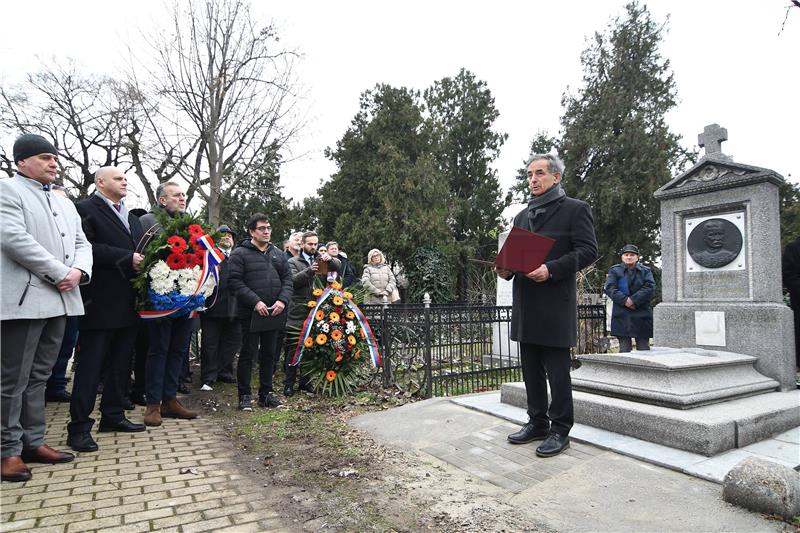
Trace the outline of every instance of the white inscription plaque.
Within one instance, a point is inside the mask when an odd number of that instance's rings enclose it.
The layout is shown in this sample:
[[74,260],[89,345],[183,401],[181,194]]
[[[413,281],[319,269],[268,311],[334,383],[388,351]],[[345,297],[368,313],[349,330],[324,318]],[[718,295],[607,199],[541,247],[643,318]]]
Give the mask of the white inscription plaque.
[[717,311],[695,311],[695,325],[696,343],[697,345],[726,347],[725,313]]

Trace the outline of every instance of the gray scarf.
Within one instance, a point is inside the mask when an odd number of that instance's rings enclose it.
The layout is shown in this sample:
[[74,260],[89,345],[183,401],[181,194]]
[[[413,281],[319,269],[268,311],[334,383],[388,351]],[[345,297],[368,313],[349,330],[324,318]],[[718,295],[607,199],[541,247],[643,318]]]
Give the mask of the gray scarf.
[[560,183],[556,183],[543,194],[531,198],[528,204],[529,216],[529,220],[533,221],[536,216],[544,213],[547,211],[546,206],[560,199],[566,195],[562,188]]

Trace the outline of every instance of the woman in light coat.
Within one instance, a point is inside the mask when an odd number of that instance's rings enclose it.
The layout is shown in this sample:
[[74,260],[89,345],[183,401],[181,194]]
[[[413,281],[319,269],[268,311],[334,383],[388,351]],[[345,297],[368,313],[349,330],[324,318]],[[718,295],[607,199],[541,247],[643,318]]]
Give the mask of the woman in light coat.
[[379,304],[383,303],[383,297],[386,296],[388,301],[392,302],[392,296],[397,288],[397,284],[396,279],[385,259],[383,253],[377,249],[372,249],[368,254],[368,263],[364,268],[361,281],[366,291],[364,302],[366,304]]

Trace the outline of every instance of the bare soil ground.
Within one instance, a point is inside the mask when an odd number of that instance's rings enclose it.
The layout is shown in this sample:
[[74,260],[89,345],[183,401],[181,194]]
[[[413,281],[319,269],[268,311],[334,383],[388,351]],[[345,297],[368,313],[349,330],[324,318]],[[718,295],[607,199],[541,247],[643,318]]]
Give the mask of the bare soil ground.
[[236,386],[217,383],[212,392],[199,392],[197,384],[189,402],[205,416],[218,420],[220,430],[239,452],[238,461],[243,473],[264,487],[264,505],[280,511],[290,529],[300,531],[378,531],[499,532],[534,531],[522,513],[508,502],[508,492],[473,479],[466,473],[425,456],[418,456],[386,447],[347,425],[349,418],[365,412],[394,407],[413,400],[401,391],[364,390],[344,399],[334,399],[298,393],[289,398],[279,397],[285,404],[276,410],[253,407],[253,412],[238,412]]

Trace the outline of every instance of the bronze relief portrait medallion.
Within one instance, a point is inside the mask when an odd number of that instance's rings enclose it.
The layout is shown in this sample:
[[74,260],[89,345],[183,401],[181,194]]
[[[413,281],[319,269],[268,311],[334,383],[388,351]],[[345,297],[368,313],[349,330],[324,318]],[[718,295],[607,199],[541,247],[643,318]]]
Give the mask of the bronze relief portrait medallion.
[[738,227],[730,221],[720,218],[712,218],[704,221],[696,226],[690,233],[687,244],[687,248],[690,256],[698,265],[712,269],[720,268],[729,264],[734,261],[741,251],[743,243],[742,235]]

